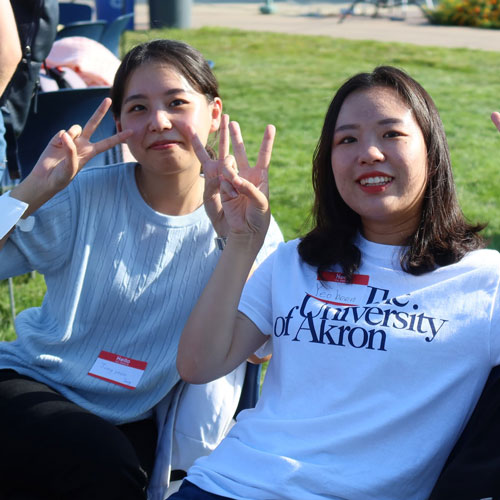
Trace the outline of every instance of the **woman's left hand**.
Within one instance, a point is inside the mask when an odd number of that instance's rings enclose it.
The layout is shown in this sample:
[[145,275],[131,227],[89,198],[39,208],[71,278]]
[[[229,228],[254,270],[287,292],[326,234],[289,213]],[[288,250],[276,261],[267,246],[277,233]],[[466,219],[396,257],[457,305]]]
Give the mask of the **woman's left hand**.
[[[223,114],[219,131],[219,150],[217,159],[212,159],[199,139],[195,131],[191,130],[191,138],[193,147],[202,165],[205,181],[204,199],[205,209],[216,231],[219,236],[227,236],[231,228],[228,220],[228,216],[233,218],[235,223],[235,211],[231,210],[230,214],[223,208],[223,201],[231,205],[242,204],[245,196],[237,201],[231,199],[236,197],[236,193],[229,183],[229,178],[238,178],[248,182],[247,186],[255,186],[264,197],[268,197],[268,179],[267,175],[274,140],[275,130],[273,126],[267,126],[255,167],[251,167],[248,161],[239,125],[235,122],[229,123],[229,115]],[[225,176],[224,184],[234,195],[221,196],[221,181]],[[231,140],[234,150],[234,157],[229,155],[230,143],[230,127],[231,129]],[[241,221],[237,224],[241,226]]]
[[249,164],[240,128],[238,122],[231,122],[229,126],[234,153],[234,157],[230,156],[226,157],[219,172],[221,199],[226,219],[231,233],[250,236],[260,234],[261,238],[265,237],[270,218],[268,174],[275,134],[275,128],[272,124],[266,127],[256,163],[254,167]]

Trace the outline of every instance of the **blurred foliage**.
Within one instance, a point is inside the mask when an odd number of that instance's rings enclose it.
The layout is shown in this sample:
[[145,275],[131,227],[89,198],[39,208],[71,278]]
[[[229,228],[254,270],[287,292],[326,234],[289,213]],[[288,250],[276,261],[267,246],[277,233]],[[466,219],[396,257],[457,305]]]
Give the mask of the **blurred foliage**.
[[426,15],[431,23],[441,25],[467,26],[472,27],[495,29],[500,29],[500,0],[441,0],[433,10],[426,7],[422,7]]

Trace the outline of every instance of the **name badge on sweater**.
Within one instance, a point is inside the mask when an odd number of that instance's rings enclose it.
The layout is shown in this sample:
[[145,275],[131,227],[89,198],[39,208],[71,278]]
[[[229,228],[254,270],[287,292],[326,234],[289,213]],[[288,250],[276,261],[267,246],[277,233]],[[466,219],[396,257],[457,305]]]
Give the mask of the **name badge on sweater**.
[[142,361],[136,360],[102,350],[88,374],[89,375],[108,382],[130,389],[135,389],[144,373],[147,363]]

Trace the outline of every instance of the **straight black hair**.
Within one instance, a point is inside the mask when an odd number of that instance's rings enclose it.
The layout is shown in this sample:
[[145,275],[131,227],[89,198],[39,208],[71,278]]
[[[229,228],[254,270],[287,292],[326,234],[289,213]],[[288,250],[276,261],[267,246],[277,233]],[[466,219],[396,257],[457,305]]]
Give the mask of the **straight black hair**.
[[348,281],[352,280],[353,273],[360,267],[361,253],[354,243],[356,235],[362,231],[361,217],[344,202],[337,189],[332,170],[331,159],[334,132],[340,110],[346,98],[353,92],[378,87],[392,88],[410,108],[422,132],[427,150],[427,183],[420,222],[416,230],[408,239],[405,250],[401,255],[402,269],[415,276],[461,260],[464,255],[472,250],[484,247],[485,243],[479,233],[485,226],[480,224],[474,225],[467,222],[459,206],[453,176],[449,150],[442,121],[432,99],[422,86],[402,70],[389,66],[380,66],[370,73],[360,73],[347,80],[336,93],[327,111],[319,141],[314,152],[312,178],[315,195],[313,210],[313,228],[299,243],[299,254],[304,261],[318,268],[319,275],[336,264],[340,265]]

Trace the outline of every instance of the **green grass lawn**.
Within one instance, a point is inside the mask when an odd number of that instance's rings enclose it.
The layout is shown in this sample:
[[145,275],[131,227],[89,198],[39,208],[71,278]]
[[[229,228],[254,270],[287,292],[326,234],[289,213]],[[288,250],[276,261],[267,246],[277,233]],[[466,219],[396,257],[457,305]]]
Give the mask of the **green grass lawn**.
[[[414,46],[406,44],[352,41],[331,38],[250,32],[235,30],[206,28],[198,30],[168,30],[127,33],[124,42],[126,50],[137,43],[153,38],[166,37],[184,40],[199,49],[207,58],[214,61],[225,109],[241,125],[249,156],[254,159],[266,124],[273,123],[278,128],[270,174],[271,198],[273,212],[287,240],[296,237],[306,230],[312,198],[310,177],[311,159],[321,127],[324,114],[334,92],[345,79],[358,71],[370,71],[375,65],[390,64],[406,70],[428,90],[436,102],[447,131],[461,204],[467,217],[474,221],[489,222],[484,234],[491,240],[490,246],[500,250],[500,180],[499,168],[500,136],[489,119],[491,111],[500,109],[500,52],[494,52]],[[36,280],[18,278],[16,285],[17,310],[39,303],[43,294],[43,281],[39,276]],[[0,340],[13,338],[14,333],[11,326],[6,283],[0,283]]]

